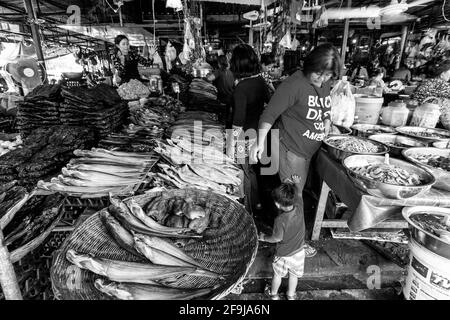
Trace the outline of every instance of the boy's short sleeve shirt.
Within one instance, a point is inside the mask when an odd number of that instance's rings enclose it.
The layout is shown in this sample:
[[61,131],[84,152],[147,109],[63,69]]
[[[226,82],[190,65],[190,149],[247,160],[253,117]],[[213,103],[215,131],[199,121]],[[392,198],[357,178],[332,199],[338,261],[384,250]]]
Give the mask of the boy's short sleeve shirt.
[[289,256],[293,254],[303,247],[304,243],[305,231],[304,220],[302,212],[297,208],[291,212],[280,214],[275,220],[273,232],[272,236],[279,239],[282,238],[281,242],[277,243],[276,252],[276,256]]

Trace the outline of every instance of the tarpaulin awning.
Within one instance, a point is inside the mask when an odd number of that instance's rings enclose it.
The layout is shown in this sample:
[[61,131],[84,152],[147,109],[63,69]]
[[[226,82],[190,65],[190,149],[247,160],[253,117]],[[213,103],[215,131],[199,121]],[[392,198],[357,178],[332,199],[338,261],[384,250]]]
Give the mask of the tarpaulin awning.
[[78,33],[98,39],[113,43],[116,36],[122,34],[127,36],[129,40],[131,45],[136,46],[144,46],[146,42],[153,40],[153,33],[150,32],[139,26],[128,25],[125,27],[105,25],[90,26],[72,25],[58,25],[59,29],[60,28]]

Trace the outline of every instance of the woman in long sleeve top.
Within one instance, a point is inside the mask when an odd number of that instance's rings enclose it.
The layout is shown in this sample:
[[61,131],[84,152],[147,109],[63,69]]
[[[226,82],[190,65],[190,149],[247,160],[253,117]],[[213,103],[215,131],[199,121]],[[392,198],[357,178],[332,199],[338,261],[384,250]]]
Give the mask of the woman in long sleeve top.
[[127,37],[123,35],[117,35],[114,41],[115,45],[114,52],[112,56],[112,60],[114,64],[115,71],[115,82],[118,84],[125,83],[133,79],[141,80],[141,78],[138,69],[138,64],[140,64],[147,67],[152,65],[153,61],[140,56],[136,48],[129,45],[129,41]]
[[227,155],[236,159],[238,163],[242,164],[245,176],[244,180],[245,204],[248,211],[251,212],[259,207],[259,196],[257,180],[257,176],[258,168],[257,164],[249,164],[248,157],[250,146],[256,142],[259,117],[262,113],[264,109],[264,105],[269,99],[269,91],[265,81],[260,74],[261,69],[259,60],[255,52],[251,46],[244,44],[240,44],[234,49],[230,63],[230,69],[234,74],[237,83],[234,89],[232,97],[232,127],[227,138]]
[[[264,111],[259,121],[258,139],[251,151],[250,160],[255,161],[261,158],[264,151],[266,137],[271,128],[279,129],[279,141],[272,146],[271,155],[272,161],[278,161],[279,176],[282,182],[293,175],[300,176],[302,182],[298,191],[299,208],[303,209],[302,193],[309,169],[310,160],[320,147],[322,141],[327,135],[331,126],[330,113],[331,109],[330,82],[331,77],[339,75],[341,66],[339,55],[336,49],[330,44],[323,44],[314,49],[305,60],[303,70],[295,73],[284,81],[279,87],[271,99],[268,106]],[[307,250],[307,256],[314,255],[314,249],[310,247]]]

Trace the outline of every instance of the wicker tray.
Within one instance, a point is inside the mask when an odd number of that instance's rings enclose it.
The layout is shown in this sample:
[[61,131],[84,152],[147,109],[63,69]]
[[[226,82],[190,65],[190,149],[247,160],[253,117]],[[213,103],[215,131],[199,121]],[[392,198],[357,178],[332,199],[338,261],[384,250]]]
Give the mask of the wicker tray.
[[[219,283],[221,286],[204,299],[219,299],[227,295],[243,280],[256,256],[258,244],[256,227],[252,218],[242,205],[224,196],[195,189],[178,189],[163,192],[166,197],[192,197],[200,205],[210,204],[212,208],[211,215],[222,220],[219,229],[213,229],[201,240],[185,246],[184,251],[209,269],[227,275],[225,280],[219,280],[208,278],[189,276],[182,277],[174,285],[179,288],[196,287],[211,287]],[[65,257],[67,250],[71,249],[83,253],[89,253],[99,257],[125,261],[134,261],[147,262],[142,258],[137,257],[120,248],[108,234],[99,217],[98,212],[85,221],[68,237],[55,257],[51,272],[51,279],[54,292],[56,299],[75,300],[101,300],[113,299],[94,288],[94,280],[101,277],[71,264]],[[149,194],[133,197],[141,205],[153,197],[162,194],[161,191]]]

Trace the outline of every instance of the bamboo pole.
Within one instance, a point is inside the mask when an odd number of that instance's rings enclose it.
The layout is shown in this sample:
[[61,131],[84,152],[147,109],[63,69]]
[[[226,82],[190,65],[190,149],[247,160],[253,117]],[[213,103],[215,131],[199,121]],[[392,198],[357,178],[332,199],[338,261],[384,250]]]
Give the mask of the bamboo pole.
[[[343,40],[341,52],[341,56],[342,62],[344,65],[345,63],[346,52],[348,39],[349,29],[349,19],[346,19],[345,22]],[[347,7],[350,8],[352,4],[352,2],[353,1],[349,0],[347,2]]]
[[3,292],[5,296],[6,300],[22,300],[22,295],[18,283],[14,268],[10,260],[10,255],[6,247],[4,240],[3,232],[0,228],[0,284]]

